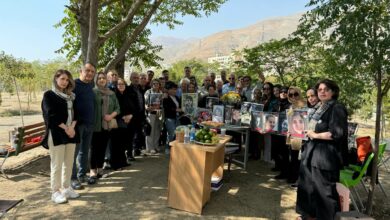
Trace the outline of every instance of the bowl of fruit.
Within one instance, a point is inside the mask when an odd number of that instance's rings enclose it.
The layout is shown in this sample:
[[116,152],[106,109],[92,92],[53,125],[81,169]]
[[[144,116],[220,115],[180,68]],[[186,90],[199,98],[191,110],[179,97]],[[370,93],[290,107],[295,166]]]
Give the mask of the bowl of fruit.
[[195,134],[195,143],[203,145],[215,145],[219,143],[219,138],[217,137],[217,133],[215,130],[207,128],[202,128],[204,129],[199,129]]

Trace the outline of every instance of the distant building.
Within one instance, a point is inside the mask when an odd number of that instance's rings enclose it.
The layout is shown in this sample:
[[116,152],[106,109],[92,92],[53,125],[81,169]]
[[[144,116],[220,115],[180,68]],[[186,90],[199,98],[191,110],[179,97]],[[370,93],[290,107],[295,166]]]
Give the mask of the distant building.
[[209,57],[208,59],[208,63],[218,63],[222,66],[220,67],[229,67],[231,63],[232,63],[234,59],[233,55],[224,56],[220,56],[218,53],[215,57]]

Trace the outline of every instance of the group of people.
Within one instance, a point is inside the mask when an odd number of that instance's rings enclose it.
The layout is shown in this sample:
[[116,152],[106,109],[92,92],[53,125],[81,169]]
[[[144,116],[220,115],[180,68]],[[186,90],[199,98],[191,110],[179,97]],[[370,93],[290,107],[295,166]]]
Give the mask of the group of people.
[[[51,161],[51,180],[52,200],[56,203],[63,203],[70,199],[80,197],[75,191],[83,187],[82,183],[95,184],[103,174],[102,170],[104,165],[116,170],[129,166],[136,156],[143,152],[153,154],[163,150],[169,154],[169,142],[174,140],[176,127],[180,124],[179,116],[183,114],[181,99],[183,93],[194,93],[198,95],[198,107],[205,107],[207,98],[212,97],[219,98],[230,91],[240,94],[242,101],[264,104],[263,112],[281,112],[290,109],[309,108],[309,129],[304,131],[309,140],[305,141],[289,141],[289,136],[271,135],[272,157],[275,161],[275,169],[281,173],[274,178],[279,179],[287,178],[288,182],[298,184],[297,211],[303,218],[332,219],[336,211],[340,209],[335,185],[339,177],[339,171],[343,165],[343,155],[347,139],[347,113],[344,106],[337,102],[340,89],[334,81],[326,79],[319,82],[312,88],[306,91],[306,102],[299,88],[276,85],[265,81],[263,74],[259,74],[259,80],[253,84],[250,76],[237,77],[234,73],[221,72],[218,80],[215,73],[208,74],[199,86],[189,67],[184,68],[184,77],[177,84],[169,80],[169,72],[164,70],[160,78],[154,78],[154,72],[150,70],[143,74],[132,72],[130,76],[130,86],[113,69],[106,74],[100,71],[95,77],[96,68],[91,63],[87,63],[80,69],[80,77],[75,81],[67,70],[58,70],[53,76],[53,88],[45,92],[42,102],[42,110],[47,129],[43,144],[49,149]],[[260,157],[259,152],[255,147],[250,149],[253,157]],[[299,119],[291,124],[297,129],[301,129]],[[259,139],[251,139],[259,144],[263,141]],[[152,98],[155,94],[161,94],[160,98]]]

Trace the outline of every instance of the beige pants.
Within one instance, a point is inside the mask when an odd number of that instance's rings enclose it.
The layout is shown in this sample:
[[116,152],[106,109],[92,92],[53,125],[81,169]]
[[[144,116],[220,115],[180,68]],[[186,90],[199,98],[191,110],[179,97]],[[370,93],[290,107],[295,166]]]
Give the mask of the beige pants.
[[151,132],[150,136],[146,136],[146,150],[151,151],[149,150],[154,150],[158,149],[159,145],[159,141],[161,129],[161,124],[158,115],[154,114],[149,114],[148,118],[151,126]]
[[48,142],[51,161],[51,188],[53,192],[59,191],[61,189],[69,188],[71,179],[75,148],[76,144],[72,143],[61,145],[54,146],[52,136],[50,131],[49,136]]

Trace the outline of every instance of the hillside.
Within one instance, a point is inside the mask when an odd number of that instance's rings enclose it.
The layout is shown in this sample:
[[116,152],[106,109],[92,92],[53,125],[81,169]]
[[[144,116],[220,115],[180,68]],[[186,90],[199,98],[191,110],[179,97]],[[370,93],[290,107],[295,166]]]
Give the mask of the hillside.
[[165,59],[163,63],[168,64],[184,59],[198,58],[206,61],[208,57],[216,56],[216,54],[223,55],[229,55],[233,49],[242,49],[246,47],[252,47],[260,43],[268,41],[272,39],[280,39],[287,36],[296,30],[300,18],[302,14],[295,14],[295,15],[271,18],[270,19],[262,20],[252,25],[238,29],[222,31],[200,39],[193,38],[191,39],[180,39],[172,37],[159,37],[152,39],[155,44],[163,45],[163,49],[159,55]]

